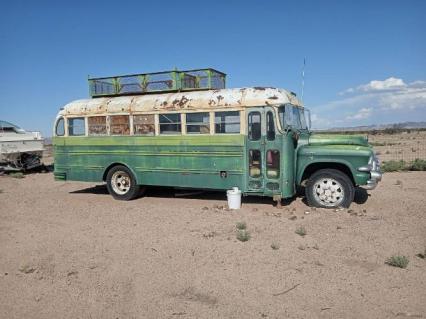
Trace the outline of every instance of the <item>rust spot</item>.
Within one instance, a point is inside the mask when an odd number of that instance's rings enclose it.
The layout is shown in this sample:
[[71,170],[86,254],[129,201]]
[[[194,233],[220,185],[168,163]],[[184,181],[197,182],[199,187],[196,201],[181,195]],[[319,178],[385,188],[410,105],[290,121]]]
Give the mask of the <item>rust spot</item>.
[[217,90],[213,90],[213,93],[219,93],[221,91],[219,90],[215,89]]
[[266,99],[265,103],[266,105],[270,105],[270,104]]
[[182,96],[182,97],[179,103],[179,106],[182,107],[188,102],[189,102],[189,100],[186,96]]
[[229,106],[229,104],[227,103],[225,103],[225,106]]
[[210,107],[211,106],[216,104],[216,102],[212,99],[210,99],[208,103]]
[[168,103],[166,102],[168,101],[165,101],[161,103],[161,106],[166,107]]
[[241,105],[242,101],[241,103],[241,100],[238,100],[237,103]]
[[279,98],[275,95],[267,98],[270,99],[275,100]]

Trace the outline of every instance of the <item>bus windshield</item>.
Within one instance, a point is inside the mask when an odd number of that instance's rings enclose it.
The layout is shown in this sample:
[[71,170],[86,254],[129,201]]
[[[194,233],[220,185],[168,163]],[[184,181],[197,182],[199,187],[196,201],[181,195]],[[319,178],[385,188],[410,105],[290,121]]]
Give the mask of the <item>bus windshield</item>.
[[308,126],[306,122],[305,114],[304,113],[304,109],[288,104],[279,106],[279,117],[281,125],[284,128],[290,127],[295,129],[304,130],[308,130]]

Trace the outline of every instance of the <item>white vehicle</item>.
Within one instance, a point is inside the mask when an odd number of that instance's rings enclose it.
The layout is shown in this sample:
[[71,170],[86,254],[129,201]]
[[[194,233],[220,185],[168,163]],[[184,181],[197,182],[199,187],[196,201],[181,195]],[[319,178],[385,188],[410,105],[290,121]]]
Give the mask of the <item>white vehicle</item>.
[[40,132],[28,132],[15,125],[5,121],[0,120],[0,170],[9,171],[18,171],[31,169],[42,165],[41,160],[44,149],[44,140],[42,137]]

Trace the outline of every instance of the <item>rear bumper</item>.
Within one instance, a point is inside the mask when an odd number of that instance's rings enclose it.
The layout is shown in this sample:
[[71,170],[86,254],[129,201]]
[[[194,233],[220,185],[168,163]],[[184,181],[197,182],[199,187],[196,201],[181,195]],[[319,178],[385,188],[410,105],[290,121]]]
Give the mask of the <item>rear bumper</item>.
[[358,168],[358,171],[363,172],[369,172],[370,174],[370,178],[365,185],[359,185],[365,189],[370,190],[375,189],[380,181],[382,180],[382,174],[379,161],[377,157],[373,156],[370,160],[368,165]]

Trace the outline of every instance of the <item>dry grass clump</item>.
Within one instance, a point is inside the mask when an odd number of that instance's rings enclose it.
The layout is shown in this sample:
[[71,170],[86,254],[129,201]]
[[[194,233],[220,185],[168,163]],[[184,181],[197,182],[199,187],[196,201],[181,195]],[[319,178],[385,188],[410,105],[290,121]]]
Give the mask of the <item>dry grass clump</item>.
[[300,226],[300,227],[296,229],[295,233],[303,237],[307,234],[307,233],[306,229],[302,226]]
[[386,260],[385,264],[395,267],[402,268],[406,268],[409,262],[409,260],[406,256],[402,256],[396,255],[398,256],[392,256]]

